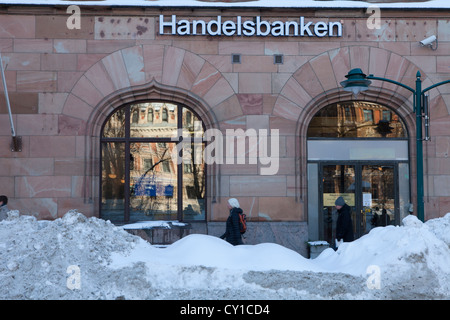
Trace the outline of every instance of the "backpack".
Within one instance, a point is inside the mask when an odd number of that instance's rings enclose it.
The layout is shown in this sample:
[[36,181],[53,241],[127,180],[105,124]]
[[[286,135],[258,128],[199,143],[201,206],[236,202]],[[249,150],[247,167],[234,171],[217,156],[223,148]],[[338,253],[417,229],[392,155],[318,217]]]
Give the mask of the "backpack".
[[242,213],[239,213],[239,221],[240,233],[243,234],[245,233],[247,229],[247,224],[246,226],[247,221],[246,218],[246,214]]

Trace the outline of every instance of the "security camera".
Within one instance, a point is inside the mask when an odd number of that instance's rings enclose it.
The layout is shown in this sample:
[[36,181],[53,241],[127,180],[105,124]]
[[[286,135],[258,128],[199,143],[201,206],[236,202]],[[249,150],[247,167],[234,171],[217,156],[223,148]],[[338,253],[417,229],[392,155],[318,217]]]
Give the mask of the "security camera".
[[[436,50],[437,48],[437,39],[435,35],[431,35],[433,36],[428,37],[420,42],[421,46],[429,46],[432,50]],[[434,49],[432,46],[435,41],[436,43],[436,45]]]

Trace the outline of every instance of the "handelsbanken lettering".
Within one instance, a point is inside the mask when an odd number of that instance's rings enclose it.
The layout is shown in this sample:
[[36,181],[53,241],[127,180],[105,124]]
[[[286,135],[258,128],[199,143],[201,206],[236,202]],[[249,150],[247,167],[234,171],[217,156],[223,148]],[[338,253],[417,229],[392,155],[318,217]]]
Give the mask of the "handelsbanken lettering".
[[304,17],[299,17],[299,20],[285,21],[272,21],[262,20],[260,16],[256,16],[253,20],[243,20],[241,16],[237,16],[235,20],[226,20],[220,16],[208,21],[193,19],[189,20],[183,19],[178,20],[176,14],[167,19],[164,15],[159,15],[159,35],[167,34],[171,35],[186,36],[204,35],[215,36],[273,36],[277,37],[282,36],[294,36],[323,37],[327,36],[332,37],[342,37],[342,22],[327,22],[319,21],[314,23],[311,21],[306,21]]

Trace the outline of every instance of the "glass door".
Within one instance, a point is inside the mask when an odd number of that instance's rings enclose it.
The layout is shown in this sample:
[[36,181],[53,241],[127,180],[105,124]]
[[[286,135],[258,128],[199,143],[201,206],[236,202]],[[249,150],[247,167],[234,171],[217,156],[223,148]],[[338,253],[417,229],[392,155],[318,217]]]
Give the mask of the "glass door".
[[397,199],[395,172],[395,165],[362,165],[361,170],[362,206],[361,213],[361,226],[360,231],[361,235],[368,233],[373,227],[384,226],[395,224],[396,220],[396,205]]
[[336,238],[336,225],[338,213],[335,207],[335,202],[338,197],[342,196],[351,209],[351,215],[353,227],[353,231],[356,239],[369,232],[372,228],[377,227],[398,224],[399,222],[397,164],[370,164],[355,163],[351,164],[323,164],[321,167],[320,201],[321,199],[322,209],[319,220],[319,235],[321,239],[325,240],[333,246]]
[[319,234],[321,239],[325,240],[333,246],[336,238],[336,225],[338,214],[335,206],[335,202],[338,197],[342,195],[347,205],[351,206],[353,227],[356,228],[356,220],[355,213],[357,212],[356,203],[356,165],[338,165],[322,165],[322,188],[321,192],[322,196],[322,216],[319,220],[319,227],[321,231]]

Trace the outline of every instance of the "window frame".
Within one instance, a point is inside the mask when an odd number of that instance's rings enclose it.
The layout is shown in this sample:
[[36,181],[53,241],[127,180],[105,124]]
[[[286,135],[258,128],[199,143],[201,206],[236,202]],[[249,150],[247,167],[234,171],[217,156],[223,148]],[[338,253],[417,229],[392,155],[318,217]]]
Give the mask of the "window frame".
[[[330,140],[337,139],[360,140],[380,139],[395,140],[407,140],[409,135],[406,123],[402,116],[392,108],[386,105],[381,103],[363,100],[348,100],[329,104],[322,108],[316,111],[310,120],[307,128],[306,135],[307,140]],[[392,121],[398,121],[400,124],[403,132],[403,136],[390,137],[379,135],[381,136],[343,136],[321,135],[311,134],[310,131],[312,124],[317,117],[320,117],[320,113],[325,112],[333,107],[337,107],[336,118],[339,118],[339,108],[343,108],[341,110],[342,115],[340,119],[342,125],[333,128],[346,127],[358,129],[358,117],[356,114],[356,108],[360,108],[360,116],[359,123],[362,124],[365,122],[370,123],[375,127],[384,121],[385,114],[389,111],[389,123]],[[373,109],[368,109],[365,105],[357,106],[357,102],[362,104],[366,103],[375,107],[378,106],[382,107],[379,122],[375,123],[375,117]],[[367,114],[369,110],[371,113],[371,119],[368,119]],[[397,120],[393,119],[397,116]],[[327,127],[332,129],[332,126]],[[337,133],[340,130],[336,130]]]
[[[183,141],[183,137],[178,137],[178,141],[171,137],[131,137],[131,122],[133,118],[132,106],[144,103],[166,103],[175,105],[177,112],[177,125],[174,129],[178,130],[184,128],[183,119],[183,110],[184,108],[202,122],[202,130],[206,131],[205,123],[199,115],[191,108],[183,104],[165,100],[140,100],[122,105],[111,112],[104,121],[101,128],[100,141],[100,150],[102,149],[104,144],[109,143],[123,143],[125,151],[125,160],[124,207],[123,221],[111,221],[118,224],[134,222],[130,218],[130,168],[131,164],[130,155],[130,145],[133,143],[173,143],[177,144]],[[121,110],[125,111],[124,112],[125,132],[124,137],[104,137],[104,131],[107,124],[112,117]],[[183,191],[185,187],[183,184],[184,166],[184,162],[180,161],[177,165],[177,221],[192,221],[185,218],[183,214]],[[99,215],[102,219],[103,175],[103,157],[101,150],[99,158]],[[208,165],[204,162],[204,172],[203,176],[204,190],[204,209],[205,213],[203,219],[199,220],[192,220],[197,222],[206,221],[208,216],[207,193],[208,188],[207,177]],[[169,117],[169,111],[165,105],[161,108],[166,108],[168,117]],[[206,147],[206,142],[203,138],[202,143]],[[183,151],[181,150],[181,157]]]

